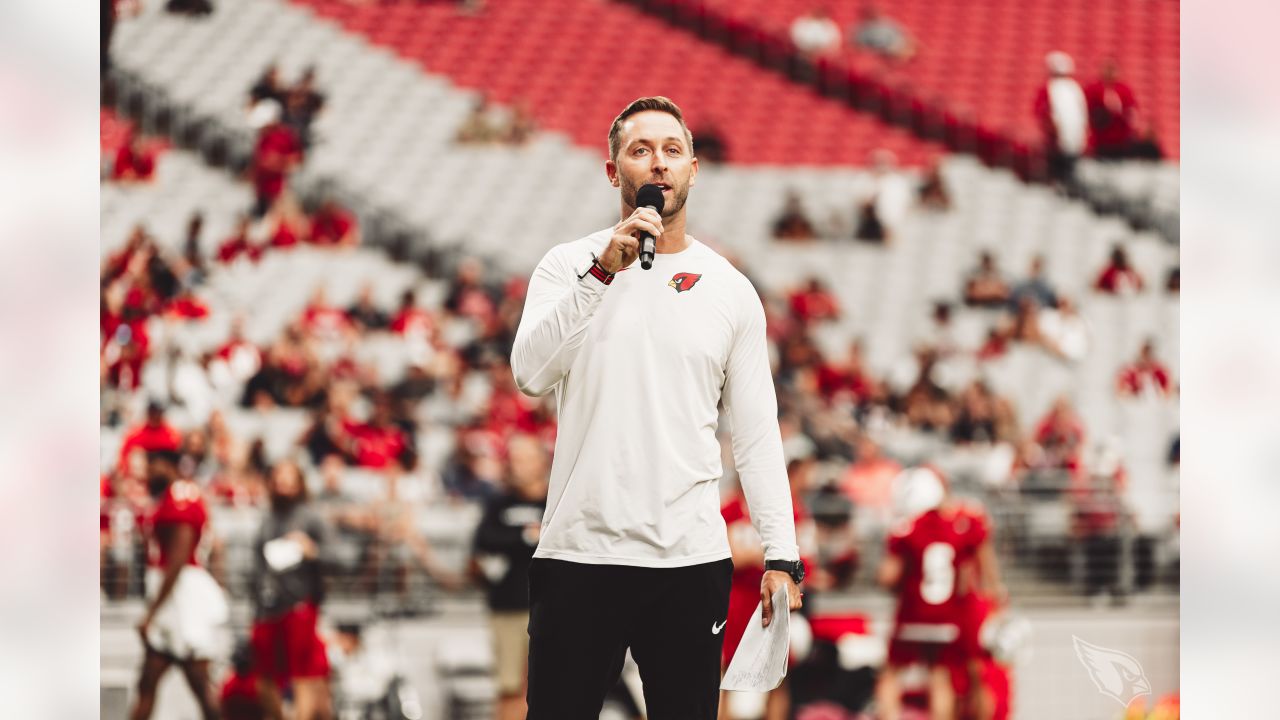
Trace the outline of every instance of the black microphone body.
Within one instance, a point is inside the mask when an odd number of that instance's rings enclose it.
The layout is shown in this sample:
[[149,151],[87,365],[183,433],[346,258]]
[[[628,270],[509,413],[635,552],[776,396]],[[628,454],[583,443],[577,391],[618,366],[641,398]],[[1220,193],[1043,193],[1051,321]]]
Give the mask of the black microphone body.
[[[654,184],[645,184],[637,191],[636,200],[637,207],[648,207],[654,209],[661,215],[665,204],[665,199],[662,192],[662,188]],[[639,258],[642,269],[647,270],[651,269],[656,251],[656,239],[652,234],[642,231],[640,235],[640,245]]]

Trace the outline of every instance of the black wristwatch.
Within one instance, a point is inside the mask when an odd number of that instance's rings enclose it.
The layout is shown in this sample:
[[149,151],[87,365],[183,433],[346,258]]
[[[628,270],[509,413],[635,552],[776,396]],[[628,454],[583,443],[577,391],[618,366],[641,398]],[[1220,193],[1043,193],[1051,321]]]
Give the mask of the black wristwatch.
[[780,571],[788,573],[796,585],[801,585],[805,576],[805,572],[803,562],[799,561],[772,560],[765,562],[765,570]]

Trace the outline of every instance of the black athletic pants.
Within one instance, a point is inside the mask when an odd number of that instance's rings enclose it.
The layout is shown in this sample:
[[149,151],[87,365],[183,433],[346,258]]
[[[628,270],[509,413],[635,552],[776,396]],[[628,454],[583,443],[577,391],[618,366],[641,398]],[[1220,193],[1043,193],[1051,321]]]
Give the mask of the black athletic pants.
[[528,720],[597,720],[607,694],[618,679],[628,647],[641,672],[648,720],[715,720],[718,708],[721,654],[733,566],[730,559],[685,567],[661,568],[590,564],[535,558],[530,567],[530,652],[528,674]]

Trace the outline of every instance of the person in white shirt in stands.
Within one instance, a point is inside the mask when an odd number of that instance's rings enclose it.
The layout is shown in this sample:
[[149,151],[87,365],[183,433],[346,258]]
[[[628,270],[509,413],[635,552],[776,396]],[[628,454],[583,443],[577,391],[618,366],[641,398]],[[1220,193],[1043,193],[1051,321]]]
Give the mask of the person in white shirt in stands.
[[1075,63],[1069,54],[1055,50],[1046,55],[1045,60],[1048,79],[1038,92],[1035,103],[1035,113],[1045,137],[1049,159],[1050,177],[1070,192],[1074,187],[1075,163],[1085,151],[1089,126],[1087,103],[1083,90],[1073,76]]
[[818,6],[807,13],[796,18],[790,28],[790,38],[801,54],[810,59],[833,52],[839,48],[842,36],[840,29],[824,7]]
[[[640,668],[649,720],[713,720],[718,710],[721,650],[733,567],[717,488],[722,469],[716,433],[721,401],[729,420],[736,468],[768,565],[761,586],[764,625],[773,618],[772,594],[785,586],[790,609],[800,608],[801,569],[766,343],[764,307],[749,281],[722,256],[686,233],[686,200],[699,168],[680,108],[663,96],[636,99],[614,119],[609,134],[608,180],[620,190],[621,222],[550,250],[534,270],[510,361],[518,387],[531,397],[556,392],[559,424],[546,509],[530,572],[530,650],[527,699],[529,720],[595,720],[629,650]],[[662,186],[664,211],[636,206],[637,191],[646,183]],[[656,237],[656,256],[649,271],[636,265],[641,231]]]

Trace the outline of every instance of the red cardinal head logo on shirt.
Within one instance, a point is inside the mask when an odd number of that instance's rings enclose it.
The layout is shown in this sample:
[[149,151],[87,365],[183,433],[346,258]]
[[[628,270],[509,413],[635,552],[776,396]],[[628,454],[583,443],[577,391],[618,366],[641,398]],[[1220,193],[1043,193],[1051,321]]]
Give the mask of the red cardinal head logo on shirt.
[[668,285],[676,289],[677,293],[683,292],[692,289],[700,279],[702,275],[682,272],[674,275]]

